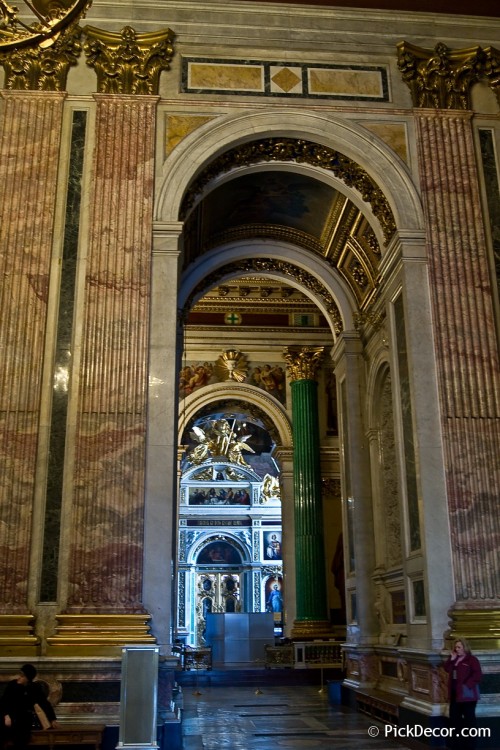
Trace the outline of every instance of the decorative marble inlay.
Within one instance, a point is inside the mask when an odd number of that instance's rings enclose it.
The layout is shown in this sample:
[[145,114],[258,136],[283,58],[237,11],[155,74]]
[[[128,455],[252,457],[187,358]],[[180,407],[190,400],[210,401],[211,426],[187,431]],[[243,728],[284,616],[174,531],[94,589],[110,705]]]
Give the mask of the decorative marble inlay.
[[385,66],[353,65],[325,65],[297,62],[262,61],[236,60],[184,57],[182,63],[182,93],[226,94],[301,97],[339,99],[354,101],[389,101],[388,80]]
[[202,125],[215,118],[209,116],[187,115],[166,115],[166,133],[165,156],[168,156],[179,143],[188,135]]
[[484,178],[486,186],[486,193],[493,248],[496,281],[499,297],[500,299],[500,181],[496,158],[494,137],[492,129],[479,129],[479,134]]
[[87,111],[74,111],[73,116],[65,217],[58,314],[54,361],[52,404],[50,423],[46,500],[41,581],[40,586],[40,602],[57,601],[57,579],[65,451],[68,404],[68,398],[72,373],[72,356],[73,324],[79,233],[83,167]]
[[405,123],[381,122],[374,122],[363,120],[359,123],[365,128],[373,133],[383,141],[404,161],[408,164],[409,160],[407,138],[407,131]]
[[415,447],[413,431],[413,409],[411,397],[409,367],[405,327],[405,319],[403,298],[401,293],[394,302],[394,314],[396,329],[396,340],[398,364],[399,390],[403,436],[404,461],[407,501],[410,550],[414,551],[421,548],[421,536],[419,514],[419,505]]
[[300,68],[273,66],[271,66],[270,75],[271,73],[271,92],[300,93],[302,89],[302,72]]

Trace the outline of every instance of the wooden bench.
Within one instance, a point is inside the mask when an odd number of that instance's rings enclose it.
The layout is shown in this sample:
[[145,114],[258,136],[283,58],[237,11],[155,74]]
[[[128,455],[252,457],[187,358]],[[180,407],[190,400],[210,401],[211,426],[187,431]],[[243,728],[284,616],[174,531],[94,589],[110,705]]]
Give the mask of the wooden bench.
[[105,725],[101,724],[63,724],[55,728],[51,728],[46,730],[33,730],[31,736],[29,743],[30,746],[41,746],[48,747],[52,750],[55,746],[64,745],[88,745],[93,746],[96,750],[100,750]]

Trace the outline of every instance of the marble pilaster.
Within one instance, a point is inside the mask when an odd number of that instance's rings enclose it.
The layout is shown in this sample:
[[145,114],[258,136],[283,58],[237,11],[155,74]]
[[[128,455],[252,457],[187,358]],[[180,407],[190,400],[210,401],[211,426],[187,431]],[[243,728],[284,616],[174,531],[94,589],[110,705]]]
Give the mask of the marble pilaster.
[[52,245],[63,107],[65,94],[33,91],[2,91],[3,104],[0,127],[0,182],[2,186],[0,205],[0,270],[2,281],[0,292],[0,344],[2,355],[0,382],[1,478],[0,489],[3,514],[0,529],[0,611],[10,616],[2,642],[11,630],[15,642],[19,644],[24,632],[27,647],[34,642],[28,620],[11,624],[13,613],[28,613],[28,578],[32,532],[37,447],[39,436],[39,417]]
[[[144,639],[144,613],[142,599],[147,380],[151,286],[152,219],[156,97],[144,97],[96,95],[97,104],[87,260],[86,267],[74,461],[73,493],[70,525],[64,530],[68,549],[66,613],[72,617],[71,624],[61,615],[55,639],[48,639],[52,646],[64,645],[68,627],[73,635],[81,629],[91,635],[81,635],[81,647],[94,637],[95,623],[89,625],[89,614],[109,616],[116,613],[138,615],[139,641]],[[86,621],[79,624],[78,613],[86,613]],[[107,628],[113,632],[113,623],[108,623]]]
[[[490,273],[488,263],[470,112],[461,111],[415,110],[423,196],[429,223],[428,250],[439,386],[442,408],[442,425],[455,585],[456,609],[485,609],[498,611],[500,604],[496,559],[498,537],[500,530],[497,511],[500,480],[498,457],[500,442],[500,373]],[[476,633],[477,645],[487,646],[488,635]]]
[[374,531],[369,456],[369,443],[362,413],[359,407],[360,395],[365,389],[363,349],[359,334],[352,332],[343,332],[339,337],[332,354],[335,365],[335,372],[341,393],[339,401],[342,442],[342,454],[344,458],[343,498],[347,528],[346,539],[347,552],[346,556],[347,596],[355,596],[356,610],[348,619],[347,640],[361,645],[372,644],[378,633],[378,625],[375,614],[374,595],[371,578],[375,565],[375,557],[373,541]]
[[284,605],[284,636],[290,637],[293,624],[296,618],[296,592],[295,551],[295,528],[293,499],[294,495],[293,482],[293,451],[286,448],[278,448],[275,454],[280,466],[280,481],[282,504],[282,527],[284,543],[283,548],[283,565],[285,590]]
[[[144,606],[153,615],[154,633],[161,650],[170,642],[170,625],[173,620],[170,577],[165,575],[165,571],[170,570],[175,556],[175,535],[171,530],[175,523],[176,501],[178,490],[178,427],[177,396],[179,361],[182,352],[179,323],[177,319],[177,293],[182,223],[155,223],[153,231],[151,322],[151,341],[149,359],[149,392],[147,450],[147,462],[144,547],[148,550],[155,550],[154,555],[146,555],[144,573]],[[165,528],[170,530],[166,535]]]

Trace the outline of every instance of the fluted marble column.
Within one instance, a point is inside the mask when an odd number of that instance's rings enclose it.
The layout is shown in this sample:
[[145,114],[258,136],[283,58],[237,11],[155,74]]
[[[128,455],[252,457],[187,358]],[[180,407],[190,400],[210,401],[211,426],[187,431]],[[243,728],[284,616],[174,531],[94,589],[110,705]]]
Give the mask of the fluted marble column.
[[[478,167],[475,154],[469,96],[470,86],[480,78],[490,78],[496,83],[490,63],[498,54],[493,50],[476,48],[452,52],[440,44],[433,52],[400,44],[400,68],[413,94],[423,200],[429,228],[427,248],[435,325],[435,343],[442,413],[441,420],[444,447],[456,601],[451,613],[453,630],[470,636],[476,647],[497,647],[500,642],[500,596],[497,559],[500,524],[498,510],[500,475],[498,459],[500,452],[500,376],[498,342],[495,329],[492,285],[486,247],[484,219],[480,199]],[[439,63],[440,75],[434,76],[435,65]]]
[[323,348],[304,348],[299,349],[289,348],[284,352],[291,381],[293,434],[295,535],[296,583],[296,617],[292,630],[292,637],[296,639],[311,638],[332,633],[327,617],[327,605],[322,503],[317,384],[315,377],[323,355]]
[[[86,276],[74,460],[74,486],[70,525],[64,531],[69,551],[67,561],[67,616],[58,616],[60,627],[51,646],[62,645],[70,627],[76,646],[87,646],[87,630],[98,629],[104,644],[106,630],[117,631],[113,616],[120,612],[121,625],[131,628],[130,641],[147,639],[142,615],[142,591],[146,418],[149,336],[154,146],[157,96],[96,95],[97,109]],[[90,628],[90,612],[98,616]],[[136,620],[140,632],[132,634]]]
[[89,199],[89,228],[82,315],[81,350],[78,357],[76,419],[74,427],[72,500],[66,507],[64,535],[65,580],[60,582],[62,611],[57,617],[56,636],[46,639],[52,653],[66,653],[69,645],[77,654],[119,654],[122,644],[151,642],[155,640],[149,629],[150,616],[143,604],[144,589],[145,483],[148,379],[150,334],[155,138],[158,83],[161,70],[168,68],[173,51],[171,30],[142,34],[127,26],[119,34],[85,26],[87,62],[97,74],[95,141]]
[[37,641],[31,632],[28,598],[29,592],[28,579],[32,541],[37,447],[39,438],[42,376],[47,315],[48,293],[58,175],[58,160],[65,93],[33,91],[4,91],[0,131],[0,273],[2,281],[0,288],[0,347],[2,354],[0,373],[0,465],[1,469],[0,504],[3,510],[0,528],[0,623],[2,627],[2,646],[9,643],[9,636],[27,654]]

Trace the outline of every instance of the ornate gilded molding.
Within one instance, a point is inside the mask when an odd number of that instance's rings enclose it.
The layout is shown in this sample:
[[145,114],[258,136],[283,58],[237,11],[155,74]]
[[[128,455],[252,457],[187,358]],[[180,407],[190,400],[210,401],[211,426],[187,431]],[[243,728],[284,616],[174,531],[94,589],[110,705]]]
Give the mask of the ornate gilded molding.
[[311,380],[315,380],[316,376],[324,357],[324,346],[318,347],[285,347],[283,354],[291,381],[302,380],[306,379]]
[[87,57],[87,64],[95,69],[97,77],[97,89],[99,93],[114,94],[133,94],[158,95],[159,77],[161,71],[169,69],[173,53],[173,32],[167,28],[161,31],[139,34],[130,26],[125,26],[119,34],[88,26],[84,30],[87,40],[84,46],[84,51]]
[[34,633],[35,619],[33,615],[29,614],[0,614],[0,657],[9,656],[20,656],[25,657],[39,655],[40,649],[40,639]]
[[133,644],[156,644],[156,638],[150,633],[150,625],[151,615],[123,613],[103,614],[88,613],[86,614],[56,614],[56,630],[54,635],[47,638],[47,655],[52,656],[70,655],[75,656],[120,656],[123,646]]
[[434,50],[424,49],[403,41],[397,45],[398,57],[398,66],[402,74],[403,81],[407,84],[410,90],[414,108],[424,108],[466,110],[471,109],[470,91],[473,84],[482,79],[488,79],[493,89],[500,85],[500,52],[492,47],[483,49],[479,46],[451,51],[443,42],[438,43]]
[[184,308],[178,312],[180,323],[185,323],[191,308],[197,299],[203,296],[204,292],[213,287],[229,275],[240,275],[271,273],[291,278],[305,288],[324,301],[327,311],[333,322],[334,332],[339,335],[343,329],[342,319],[338,308],[333,298],[323,284],[314,276],[303,269],[284,261],[260,258],[251,258],[231,263],[206,276],[204,280],[195,287],[186,301]]
[[19,49],[2,52],[4,47],[0,46],[0,62],[3,66],[5,71],[5,89],[10,90],[26,90],[61,92],[65,90],[68,72],[71,65],[76,65],[82,46],[80,40],[81,28],[75,23],[58,35],[47,47],[40,44],[32,46],[24,46]]
[[181,212],[181,218],[185,219],[190,209],[207,184],[219,175],[239,167],[264,162],[290,162],[305,163],[330,171],[348,187],[356,189],[365,201],[370,204],[373,213],[380,223],[387,241],[392,237],[396,227],[394,217],[384,194],[367,173],[355,162],[348,157],[324,145],[300,139],[284,138],[270,138],[246,143],[229,150],[213,161],[207,169],[202,172],[192,185],[184,200]]
[[233,380],[239,382],[243,382],[247,376],[248,372],[248,364],[245,355],[238,350],[228,349],[223,352],[217,359],[214,370],[220,381]]
[[0,52],[18,50],[26,46],[47,48],[53,44],[63,30],[77,22],[84,17],[86,10],[91,6],[91,0],[77,0],[61,2],[56,2],[49,0],[23,0],[25,7],[22,15],[30,14],[32,21],[28,22],[19,18],[20,11],[16,6],[8,4],[5,0],[0,0]]

